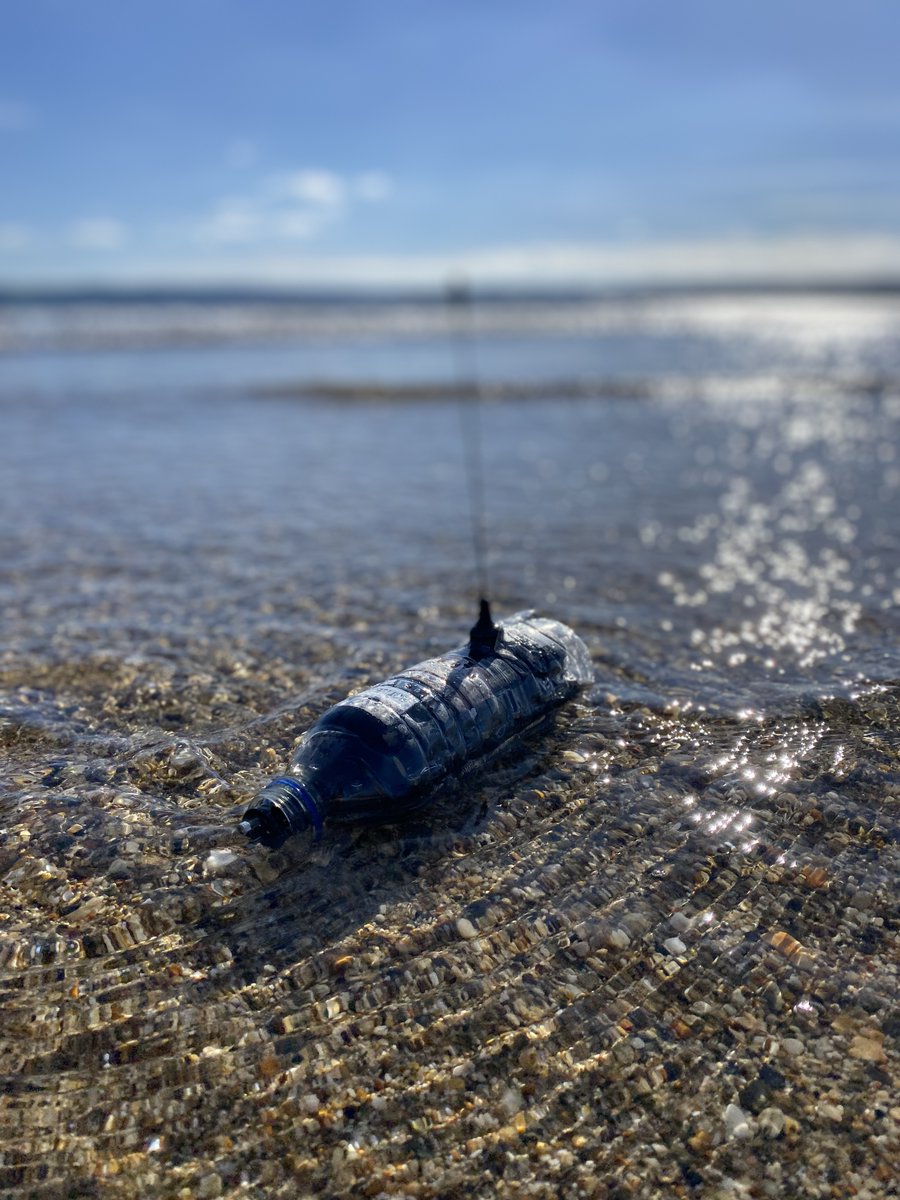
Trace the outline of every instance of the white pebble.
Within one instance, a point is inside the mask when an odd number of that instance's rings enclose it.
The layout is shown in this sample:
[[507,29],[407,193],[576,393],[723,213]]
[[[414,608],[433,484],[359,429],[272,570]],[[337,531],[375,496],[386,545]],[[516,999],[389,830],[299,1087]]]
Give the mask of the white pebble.
[[630,944],[630,938],[623,928],[614,928],[609,933],[606,940],[610,946],[619,949],[623,949]]
[[750,1130],[747,1115],[739,1106],[732,1104],[727,1104],[724,1114],[724,1119],[727,1133],[730,1138],[745,1138],[749,1136]]
[[668,953],[673,955],[677,955],[685,953],[687,948],[684,942],[679,937],[672,937],[665,940],[663,944]]
[[777,1107],[766,1107],[760,1114],[758,1120],[760,1129],[770,1138],[776,1138],[783,1132],[786,1122],[785,1114]]
[[225,869],[237,860],[237,855],[232,851],[228,849],[218,849],[210,852],[204,863],[204,869],[209,873],[216,873]]
[[785,1038],[781,1044],[786,1053],[792,1056],[797,1056],[803,1054],[805,1050],[805,1045],[800,1039],[794,1038]]
[[459,918],[456,923],[456,927],[460,937],[467,940],[475,938],[478,932],[472,922],[465,918]]

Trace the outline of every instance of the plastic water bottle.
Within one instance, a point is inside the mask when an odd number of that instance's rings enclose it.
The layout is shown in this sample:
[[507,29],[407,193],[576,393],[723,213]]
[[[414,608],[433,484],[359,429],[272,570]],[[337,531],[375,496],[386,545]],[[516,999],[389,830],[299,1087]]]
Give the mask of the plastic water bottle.
[[524,611],[498,627],[492,622],[486,601],[482,601],[481,614],[467,646],[418,664],[335,705],[310,726],[292,758],[288,773],[269,782],[256,796],[240,825],[242,833],[278,845],[289,835],[306,832],[316,841],[327,823],[357,821],[392,822],[426,801],[437,786],[478,766],[490,754],[523,733],[593,678],[590,656],[582,640],[566,625]]

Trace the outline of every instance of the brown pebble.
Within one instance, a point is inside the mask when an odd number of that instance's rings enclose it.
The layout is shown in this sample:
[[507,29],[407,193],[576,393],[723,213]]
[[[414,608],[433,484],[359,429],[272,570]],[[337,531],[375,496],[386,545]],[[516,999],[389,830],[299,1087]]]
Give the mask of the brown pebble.
[[259,1065],[260,1074],[265,1078],[270,1078],[279,1072],[281,1065],[277,1057],[269,1053],[261,1059]]
[[801,877],[807,885],[812,888],[822,888],[826,886],[828,882],[828,875],[824,868],[805,866],[800,873]]
[[857,1033],[853,1039],[849,1048],[850,1056],[859,1060],[883,1063],[888,1060],[880,1040],[873,1036],[869,1037]]
[[707,1130],[701,1129],[688,1139],[688,1144],[695,1153],[701,1154],[705,1154],[708,1150],[711,1144],[711,1135]]
[[770,934],[768,938],[769,944],[787,957],[797,953],[802,949],[800,943],[785,931],[781,930],[777,930]]

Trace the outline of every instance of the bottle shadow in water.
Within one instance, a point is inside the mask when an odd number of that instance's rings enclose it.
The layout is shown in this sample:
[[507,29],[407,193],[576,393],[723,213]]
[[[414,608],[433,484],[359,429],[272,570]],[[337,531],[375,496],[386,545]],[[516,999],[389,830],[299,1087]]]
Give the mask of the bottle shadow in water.
[[[270,866],[274,877],[261,889],[245,894],[237,907],[222,915],[232,953],[250,970],[254,961],[289,962],[338,946],[368,924],[379,921],[381,912],[407,899],[417,907],[421,902],[424,878],[439,870],[448,857],[471,853],[496,825],[494,819],[506,799],[524,787],[536,785],[560,745],[568,725],[566,714],[555,711],[545,715],[461,777],[447,780],[429,796],[427,805],[389,824],[372,818],[336,825],[312,848],[303,837],[284,837],[276,848],[249,841],[242,852]],[[558,806],[547,796],[546,807],[516,833],[503,828],[502,838],[528,838]]]

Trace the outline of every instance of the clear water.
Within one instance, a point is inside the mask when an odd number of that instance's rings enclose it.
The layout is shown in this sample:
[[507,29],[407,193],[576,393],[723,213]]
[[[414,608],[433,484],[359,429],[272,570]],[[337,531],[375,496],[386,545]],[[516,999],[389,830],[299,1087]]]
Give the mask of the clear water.
[[[389,384],[453,380],[453,355],[440,310],[411,306],[0,308],[1,723],[5,755],[0,811],[0,991],[6,1016],[1,1184],[24,1194],[178,1194],[179,1188],[296,1195],[296,1187],[352,1195],[360,1180],[419,1181],[423,1195],[474,1186],[499,1145],[510,1171],[555,1188],[559,1170],[618,1173],[616,1137],[563,1098],[584,1082],[583,1062],[599,1072],[620,1128],[633,1126],[646,1145],[678,1145],[709,1118],[712,1142],[697,1166],[700,1178],[752,1178],[758,1143],[735,1143],[720,1115],[765,1059],[790,1076],[796,1122],[823,1093],[817,1071],[791,1077],[777,1044],[831,1035],[844,1062],[852,1036],[889,1048],[897,1031],[886,1015],[897,971],[891,953],[898,799],[898,601],[900,599],[900,302],[893,296],[661,296],[562,304],[495,304],[476,314],[480,374],[499,396],[482,409],[492,592],[497,615],[533,606],[579,631],[595,659],[596,684],[545,739],[476,784],[455,811],[440,809],[400,830],[341,837],[312,859],[248,850],[233,837],[234,818],[264,779],[286,766],[296,737],[317,715],[350,691],[460,643],[476,614],[457,404],[440,394],[422,402],[390,402]],[[654,1079],[650,1032],[637,1047],[617,1023],[638,1009],[669,1031],[707,996],[705,1042],[685,1047],[679,1083],[654,1084],[666,1103],[645,1111],[624,1083],[638,1068]],[[880,1062],[835,1086],[848,1110],[879,1110]],[[764,1014],[765,1051],[724,1012],[736,987]],[[676,956],[684,987],[666,996],[652,955]],[[534,1146],[586,1143],[575,1164],[556,1168]],[[629,1195],[665,1193],[666,1156]],[[700,1116],[678,1116],[680,1100],[710,1077]],[[357,400],[331,401],[316,383],[354,382]],[[630,1061],[608,1078],[601,1064],[626,1043]],[[503,399],[504,385],[528,382],[529,399]],[[403,1175],[399,1164],[424,1155],[423,1174]]]

